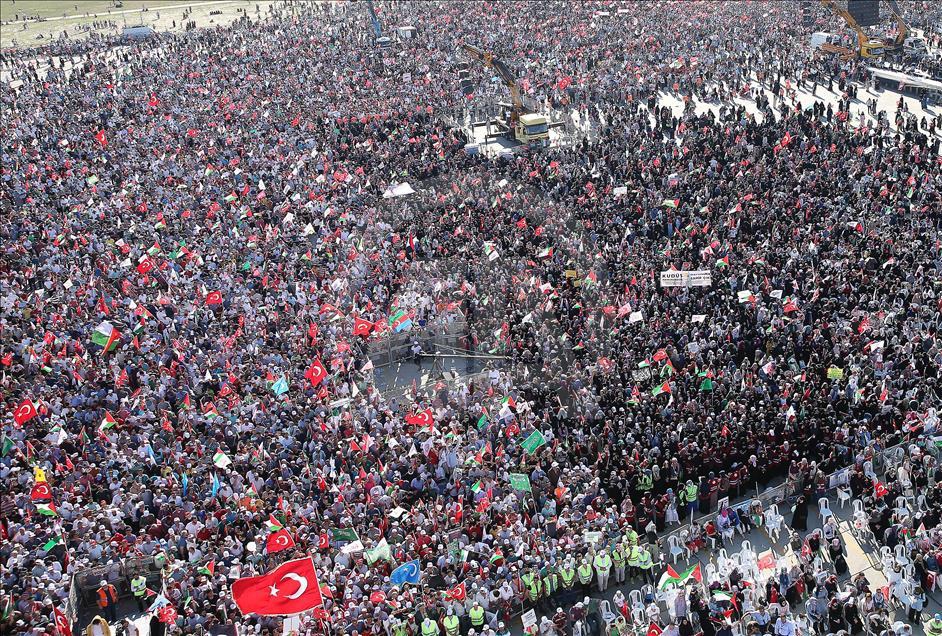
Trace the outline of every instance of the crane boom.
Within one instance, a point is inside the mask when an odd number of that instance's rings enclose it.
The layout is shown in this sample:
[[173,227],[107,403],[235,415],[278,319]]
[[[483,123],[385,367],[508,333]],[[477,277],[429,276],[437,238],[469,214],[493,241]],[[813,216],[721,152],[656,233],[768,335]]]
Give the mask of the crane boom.
[[370,16],[371,23],[375,38],[378,39],[382,36],[381,26],[377,17],[373,4],[372,0],[366,0],[366,3]]
[[510,91],[511,101],[513,106],[511,116],[514,125],[524,109],[520,93],[519,87],[513,74],[505,63],[491,53],[471,44],[463,43],[462,48],[474,58],[482,62],[488,67],[493,69]]
[[897,24],[897,33],[894,41],[892,45],[894,49],[898,49],[904,46],[905,41],[909,34],[909,29],[902,15],[902,11],[896,0],[887,0]]
[[834,13],[843,19],[848,26],[855,32],[858,42],[858,55],[865,58],[880,57],[883,55],[882,43],[872,40],[848,11],[837,3],[835,0],[821,0],[822,4]]

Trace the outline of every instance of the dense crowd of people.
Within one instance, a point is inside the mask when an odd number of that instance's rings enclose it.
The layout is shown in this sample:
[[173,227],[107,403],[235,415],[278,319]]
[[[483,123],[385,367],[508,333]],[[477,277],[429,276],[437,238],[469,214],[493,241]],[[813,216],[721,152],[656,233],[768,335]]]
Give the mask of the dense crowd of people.
[[[657,583],[658,532],[776,481],[813,504],[831,472],[856,465],[848,486],[867,505],[867,527],[888,547],[904,544],[923,591],[938,568],[938,509],[915,525],[894,506],[896,494],[936,485],[935,466],[917,454],[877,498],[865,463],[874,451],[939,435],[941,116],[862,112],[864,67],[809,51],[796,2],[619,4],[605,3],[402,3],[375,3],[384,27],[415,25],[415,37],[378,52],[362,5],[302,7],[121,48],[88,46],[73,73],[53,66],[44,76],[20,53],[4,61],[23,85],[3,88],[0,374],[6,410],[1,441],[3,626],[18,634],[55,634],[54,609],[66,608],[74,573],[96,572],[89,592],[103,619],[118,625],[117,598],[125,590],[183,633],[206,633],[233,624],[264,635],[281,632],[282,618],[239,614],[229,592],[233,581],[312,554],[325,600],[323,610],[301,617],[301,631],[423,636],[506,633],[512,615],[535,604],[551,618],[537,628],[568,634],[598,613],[591,596],[556,619],[557,600],[611,585]],[[462,95],[455,70],[463,41],[489,48],[512,66],[525,96],[559,116],[587,122],[591,135],[573,144],[501,158],[467,152],[462,113],[505,94],[486,70],[474,68],[475,95]],[[843,625],[866,620],[877,591],[859,585],[856,611],[822,573],[837,573],[839,549],[799,535],[801,562],[777,578],[761,598],[736,586],[732,570],[717,584],[734,603],[694,585],[674,628],[652,612],[651,621],[684,635],[757,612],[760,631],[778,621],[756,604],[783,597],[837,599]],[[369,354],[385,339],[434,333],[457,322],[467,324],[462,348],[503,358],[473,379],[416,386],[403,397],[384,397]],[[765,523],[763,510],[725,511],[686,537],[691,550],[713,547],[718,537]],[[660,271],[709,269],[713,282],[706,288],[661,288]],[[392,570],[418,558],[422,584],[393,585]],[[294,547],[269,553],[267,538],[286,529]],[[143,588],[127,564],[141,559],[154,565]],[[822,99],[802,108],[798,89]],[[789,526],[801,531],[801,498]],[[929,16],[939,5],[910,2]],[[390,197],[405,182],[415,193]]]

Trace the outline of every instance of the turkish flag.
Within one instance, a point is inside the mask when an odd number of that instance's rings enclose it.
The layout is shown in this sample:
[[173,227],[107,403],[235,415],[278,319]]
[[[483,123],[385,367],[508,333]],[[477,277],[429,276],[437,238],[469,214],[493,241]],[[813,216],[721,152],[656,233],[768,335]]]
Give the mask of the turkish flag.
[[663,631],[657,624],[652,622],[649,626],[645,636],[660,636]]
[[327,371],[320,359],[316,358],[306,372],[304,377],[310,381],[313,387],[317,387],[327,376]]
[[99,130],[95,135],[96,141],[103,147],[107,147],[108,143],[105,132],[104,130]]
[[295,543],[289,532],[286,529],[282,528],[280,530],[270,533],[267,540],[266,547],[269,555],[295,546]]
[[874,484],[874,497],[879,499],[887,495],[890,491],[877,479]]
[[52,496],[51,489],[47,482],[36,482],[31,490],[30,499],[34,502],[51,500]]
[[423,411],[417,413],[406,417],[406,423],[421,427],[424,426],[432,427],[434,420],[431,409],[428,408]]
[[222,304],[223,301],[221,292],[217,291],[213,291],[206,294],[205,301],[206,305],[217,305]]
[[256,614],[264,616],[281,616],[298,614],[322,605],[321,593],[312,558],[308,557],[286,562],[268,573],[260,576],[240,578],[231,585],[232,597],[242,614]]
[[153,269],[154,265],[152,261],[148,257],[144,257],[139,263],[137,267],[137,271],[142,275],[145,275]]
[[53,608],[53,615],[57,632],[61,636],[72,636],[71,624],[67,617],[57,608]]
[[368,337],[373,327],[373,323],[359,318],[354,318],[353,335]]
[[17,425],[20,426],[37,416],[37,410],[31,399],[25,398],[16,408],[13,413],[14,419]]
[[446,592],[446,599],[451,600],[458,602],[463,602],[466,598],[466,586],[463,581],[461,584],[451,589]]

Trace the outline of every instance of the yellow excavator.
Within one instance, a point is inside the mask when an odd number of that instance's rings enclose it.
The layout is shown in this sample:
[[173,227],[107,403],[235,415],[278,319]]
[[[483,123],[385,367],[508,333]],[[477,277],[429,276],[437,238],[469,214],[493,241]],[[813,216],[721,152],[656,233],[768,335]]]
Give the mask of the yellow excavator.
[[849,12],[834,0],[821,0],[822,4],[831,11],[842,18],[851,29],[855,31],[859,45],[856,50],[837,44],[828,42],[821,45],[821,50],[839,55],[846,60],[859,57],[867,59],[882,58],[884,54],[885,46],[884,42],[878,39],[870,38]]
[[885,49],[886,53],[894,54],[921,55],[926,53],[927,48],[924,40],[913,36],[902,14],[902,10],[896,0],[888,0],[888,4],[897,26],[895,37],[891,38],[886,38],[885,45]]
[[538,113],[529,112],[525,109],[517,82],[509,68],[491,52],[485,51],[471,44],[463,43],[462,47],[471,57],[484,63],[485,66],[494,70],[509,90],[511,99],[511,104],[501,104],[506,107],[508,112],[504,120],[494,122],[501,130],[500,135],[528,145],[548,145],[550,124],[545,116]]

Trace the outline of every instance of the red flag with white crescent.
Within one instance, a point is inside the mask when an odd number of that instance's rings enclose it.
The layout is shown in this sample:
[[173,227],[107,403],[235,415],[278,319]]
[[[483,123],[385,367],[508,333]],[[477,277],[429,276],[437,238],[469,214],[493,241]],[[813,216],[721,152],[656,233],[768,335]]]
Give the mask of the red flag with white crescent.
[[295,543],[289,532],[286,529],[282,528],[280,530],[270,533],[267,540],[266,549],[270,555],[295,546]]
[[322,597],[312,558],[309,556],[286,562],[268,573],[260,576],[241,578],[232,583],[231,590],[233,599],[242,614],[256,614],[264,616],[281,616],[298,614],[322,605]]
[[67,617],[57,608],[53,608],[53,615],[57,632],[61,636],[72,636],[71,624]]

